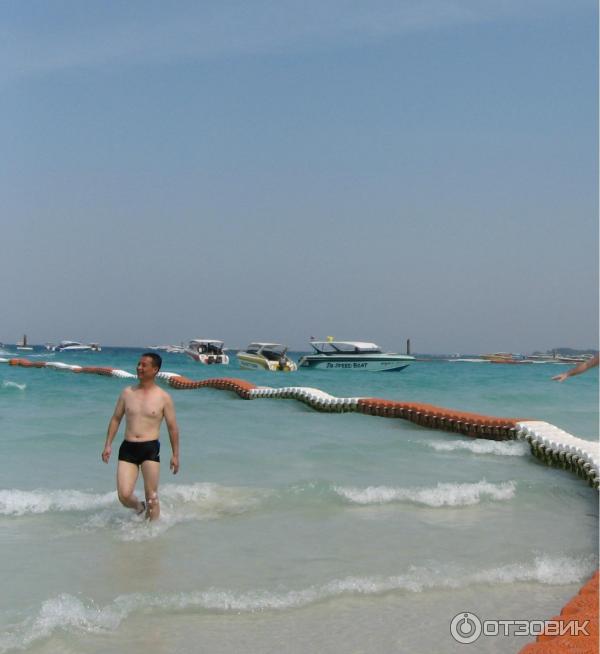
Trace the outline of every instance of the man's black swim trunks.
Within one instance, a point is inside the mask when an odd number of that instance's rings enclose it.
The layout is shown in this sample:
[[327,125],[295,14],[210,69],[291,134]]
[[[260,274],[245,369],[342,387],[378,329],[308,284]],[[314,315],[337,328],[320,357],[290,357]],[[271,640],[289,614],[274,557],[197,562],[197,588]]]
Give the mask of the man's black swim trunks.
[[145,460],[160,462],[160,442],[157,440],[135,442],[124,440],[120,446],[118,459],[127,462],[140,466]]

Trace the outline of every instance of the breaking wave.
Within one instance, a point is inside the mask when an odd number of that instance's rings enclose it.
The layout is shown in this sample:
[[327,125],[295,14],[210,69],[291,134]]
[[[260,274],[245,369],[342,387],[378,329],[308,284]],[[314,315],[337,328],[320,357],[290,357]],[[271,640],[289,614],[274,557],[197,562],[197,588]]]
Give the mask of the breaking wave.
[[518,441],[495,441],[479,439],[474,440],[444,441],[433,441],[427,442],[427,445],[437,451],[445,452],[460,451],[468,451],[477,454],[486,454],[504,456],[526,456],[529,452],[529,447],[527,443]]
[[115,532],[120,540],[129,541],[143,541],[155,538],[178,524],[203,520],[211,520],[239,515],[255,509],[272,493],[268,490],[239,487],[226,487],[211,483],[199,483],[190,485],[180,485],[168,484],[161,487],[159,494],[161,506],[160,520],[148,523],[143,516],[133,516],[119,506],[113,509],[109,508],[94,514],[83,525],[83,530],[109,529]]
[[8,490],[0,490],[0,515],[19,516],[30,514],[41,514],[50,512],[85,511],[108,506],[116,502],[116,492],[101,494],[88,493],[76,490],[47,490],[41,489],[30,491],[15,489]]
[[372,505],[407,502],[428,507],[457,507],[474,505],[484,500],[499,501],[513,499],[516,489],[516,482],[491,483],[483,480],[476,483],[439,483],[435,486],[422,488],[371,486],[365,488],[314,483],[289,487],[282,491],[244,487],[229,487],[211,483],[199,483],[184,485],[166,484],[160,488],[161,520],[150,528],[142,518],[135,520],[132,513],[123,509],[117,499],[116,492],[94,493],[71,489],[59,490],[42,489],[30,490],[10,489],[0,490],[0,515],[15,517],[53,513],[77,512],[90,514],[82,525],[85,530],[108,528],[117,529],[125,539],[152,538],[177,523],[237,515],[262,506],[276,506],[279,501],[295,503],[300,495],[308,494],[303,502],[319,502],[328,497],[358,505]]
[[372,486],[364,488],[336,486],[333,487],[334,492],[352,504],[365,505],[371,505],[386,504],[396,502],[407,502],[430,507],[458,507],[475,505],[486,499],[500,501],[512,499],[515,495],[516,485],[513,481],[494,484],[483,480],[476,483],[438,483],[435,487],[423,488],[411,488],[380,486]]
[[27,385],[24,383],[21,384],[13,381],[4,380],[2,383],[2,388],[5,389],[16,389],[22,391],[26,389]]
[[[211,483],[198,483],[189,485],[166,484],[160,488],[161,507],[167,512],[181,509],[190,512],[199,511],[206,515],[227,513],[235,514],[257,505],[269,492],[259,489],[226,487]],[[101,494],[85,492],[71,489],[63,490],[38,489],[30,491],[15,489],[0,490],[0,515],[17,516],[58,512],[78,511],[83,512],[111,508],[120,508],[115,491]]]
[[411,566],[406,572],[392,576],[348,577],[301,589],[278,592],[261,589],[245,592],[213,588],[191,592],[152,594],[140,593],[121,595],[105,606],[99,606],[91,600],[84,600],[69,594],[61,594],[44,601],[36,614],[27,618],[0,636],[0,654],[13,649],[22,649],[37,641],[48,638],[58,629],[80,634],[102,634],[116,631],[125,619],[138,612],[170,613],[176,612],[241,613],[291,610],[349,595],[375,596],[392,592],[404,592],[417,593],[440,589],[457,589],[486,584],[495,586],[525,582],[553,585],[580,583],[592,572],[596,564],[595,557],[575,558],[539,555],[533,561],[516,563],[473,572],[444,570],[443,565],[428,568]]

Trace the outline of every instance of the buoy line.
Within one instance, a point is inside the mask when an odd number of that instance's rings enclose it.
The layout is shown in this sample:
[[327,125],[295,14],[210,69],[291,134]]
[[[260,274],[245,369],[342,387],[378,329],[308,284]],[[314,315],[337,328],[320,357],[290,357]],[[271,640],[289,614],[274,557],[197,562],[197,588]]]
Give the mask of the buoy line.
[[[193,380],[173,372],[159,372],[156,378],[179,390],[210,388],[230,391],[247,400],[264,398],[295,399],[321,412],[353,412],[389,418],[401,418],[430,429],[437,429],[472,437],[494,440],[523,440],[529,443],[532,454],[545,463],[570,470],[587,481],[596,489],[600,484],[600,459],[599,444],[576,437],[547,422],[515,418],[503,418],[455,410],[423,403],[392,401],[378,398],[360,397],[338,398],[314,387],[289,387],[275,388],[256,385],[248,381],[235,378],[215,378],[203,380]],[[83,374],[95,374],[135,380],[135,375],[124,370],[106,367],[71,365],[59,362],[31,361],[27,359],[0,359],[0,363],[29,368],[48,368]]]

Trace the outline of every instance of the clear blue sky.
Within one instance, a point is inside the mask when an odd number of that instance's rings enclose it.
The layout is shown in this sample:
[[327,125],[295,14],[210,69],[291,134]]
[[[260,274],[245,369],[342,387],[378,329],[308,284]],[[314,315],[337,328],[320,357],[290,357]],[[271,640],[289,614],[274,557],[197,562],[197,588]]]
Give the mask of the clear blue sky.
[[106,344],[151,345],[205,336],[223,338],[231,347],[271,338],[300,349],[311,336],[374,340],[389,349],[402,349],[408,336],[418,352],[530,351],[558,346],[598,347],[598,9],[592,0],[431,0],[196,2],[6,1],[0,4],[0,195],[1,199],[0,341],[15,342],[25,331],[34,343],[69,338]]

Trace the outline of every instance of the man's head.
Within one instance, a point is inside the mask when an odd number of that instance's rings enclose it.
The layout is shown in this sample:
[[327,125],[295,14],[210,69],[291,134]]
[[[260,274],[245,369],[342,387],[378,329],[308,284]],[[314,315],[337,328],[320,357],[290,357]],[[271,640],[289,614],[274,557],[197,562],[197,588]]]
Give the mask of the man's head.
[[154,378],[161,368],[162,362],[162,358],[157,353],[151,352],[147,352],[142,354],[137,365],[137,375],[139,379],[143,379]]

